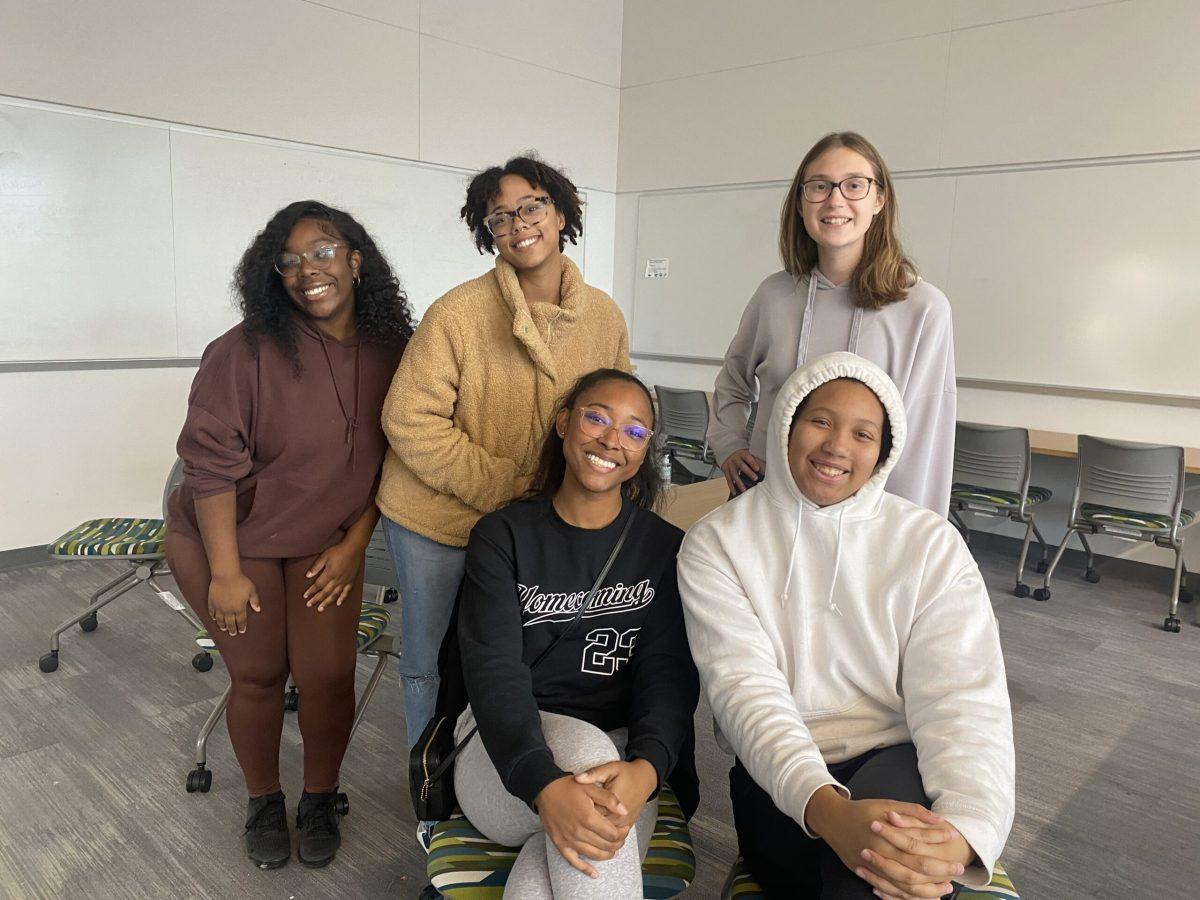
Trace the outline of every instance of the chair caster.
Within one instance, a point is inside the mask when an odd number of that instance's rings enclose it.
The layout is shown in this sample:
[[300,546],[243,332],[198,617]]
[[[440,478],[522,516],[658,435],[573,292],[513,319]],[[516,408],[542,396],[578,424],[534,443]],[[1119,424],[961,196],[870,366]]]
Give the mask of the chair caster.
[[1090,583],[1094,584],[1100,582],[1100,574],[1093,568],[1088,568],[1084,575],[1085,580]]
[[1195,595],[1185,587],[1181,587],[1178,596],[1178,600],[1182,603],[1192,603]]
[[335,811],[340,815],[344,816],[348,814],[350,807],[347,794],[343,792],[337,792],[334,801]]
[[383,597],[383,601],[385,604],[396,603],[399,599],[399,594],[397,590],[393,588],[390,588],[385,590]]
[[199,672],[206,672],[212,669],[213,665],[213,661],[212,657],[209,653],[201,651],[192,658],[191,663],[194,669]]
[[1044,574],[1048,571],[1049,565],[1048,561],[1045,559],[1039,559],[1035,565],[1036,572],[1040,574]]
[[58,655],[58,651],[52,651],[42,656],[39,660],[39,668],[42,673],[51,673],[57,670],[59,664]]
[[84,618],[78,623],[81,630],[86,633],[94,632],[98,626],[98,621],[97,614],[94,612]]
[[284,709],[290,712],[295,712],[298,708],[299,698],[297,689],[293,686],[286,691],[283,701]]
[[1181,620],[1175,616],[1169,616],[1164,619],[1163,627],[1164,631],[1171,633],[1179,633],[1181,629]]
[[1033,595],[1034,599],[1038,601],[1046,601],[1050,599],[1051,593],[1049,589],[1042,587],[1034,590]]
[[1030,596],[1030,590],[1029,586],[1023,583],[1017,583],[1013,591],[1014,596],[1018,598],[1025,598]]
[[197,768],[188,773],[185,786],[188,793],[193,793],[198,791],[202,793],[207,793],[211,787],[212,779],[212,773],[202,765],[198,765]]

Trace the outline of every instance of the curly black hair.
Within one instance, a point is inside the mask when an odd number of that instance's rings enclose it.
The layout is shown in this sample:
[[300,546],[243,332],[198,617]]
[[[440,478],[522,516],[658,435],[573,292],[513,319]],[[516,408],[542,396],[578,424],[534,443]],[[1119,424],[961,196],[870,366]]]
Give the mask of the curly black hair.
[[252,240],[235,270],[234,280],[247,338],[253,344],[261,334],[275,341],[298,371],[299,365],[293,318],[300,314],[286,293],[274,264],[295,225],[302,219],[318,220],[329,237],[342,241],[363,256],[355,289],[355,318],[358,332],[365,340],[386,345],[404,345],[414,332],[414,318],[406,296],[386,259],[364,227],[347,212],[313,200],[303,200],[292,203],[275,213],[261,232]]
[[[632,374],[616,369],[602,368],[581,376],[557,405],[532,478],[531,486],[524,498],[552,497],[561,485],[566,473],[566,462],[563,449],[565,440],[560,437],[554,424],[560,411],[573,411],[585,393],[598,385],[610,381],[619,381],[635,385],[644,392],[652,414],[651,429],[655,426],[655,408],[649,389]],[[652,438],[636,474],[622,485],[622,495],[638,506],[648,510],[655,510],[664,489],[660,468],[661,450],[658,441]]]
[[488,214],[488,204],[500,193],[500,179],[507,175],[520,176],[550,197],[554,207],[564,218],[566,224],[559,234],[559,251],[563,250],[567,241],[577,245],[577,238],[583,233],[582,202],[575,184],[560,171],[546,163],[532,150],[525,155],[511,158],[502,167],[493,166],[475,175],[468,186],[465,203],[460,211],[460,216],[472,232],[475,245],[479,253],[493,253],[495,249],[494,240],[483,221]]

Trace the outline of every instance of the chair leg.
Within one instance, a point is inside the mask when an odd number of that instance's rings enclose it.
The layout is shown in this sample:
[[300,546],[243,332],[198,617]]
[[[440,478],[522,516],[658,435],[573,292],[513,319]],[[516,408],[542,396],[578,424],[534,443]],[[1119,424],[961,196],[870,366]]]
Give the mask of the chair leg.
[[1180,589],[1182,581],[1183,567],[1183,543],[1181,539],[1174,549],[1176,559],[1175,563],[1168,615],[1164,620],[1163,626],[1166,631],[1176,633],[1180,632],[1181,624],[1177,615]]
[[1084,578],[1090,583],[1096,583],[1101,579],[1094,566],[1094,555],[1086,536],[1083,532],[1080,532],[1080,536],[1086,555],[1086,565],[1084,574]]
[[1014,595],[1020,598],[1029,597],[1030,589],[1023,581],[1023,577],[1033,526],[1032,518],[1025,522],[1026,527],[1021,549],[1017,565],[1016,583],[1014,589]]
[[1034,513],[1029,513],[1034,534],[1040,545],[1040,557],[1035,569],[1040,573],[1044,573],[1048,566],[1048,547],[1046,542],[1036,524]]
[[186,792],[191,793],[196,792],[207,793],[211,786],[212,772],[206,768],[206,751],[207,741],[227,706],[232,687],[231,683],[223,693],[201,727],[196,740],[195,768],[188,773],[185,784]]
[[1043,601],[1050,599],[1051,593],[1049,587],[1052,576],[1062,557],[1067,547],[1071,534],[1077,533],[1072,529],[1068,529],[1053,558],[1045,575],[1043,587],[1034,591],[1034,597],[1036,600]]
[[358,702],[356,708],[350,736],[352,738],[360,723],[379,683],[386,671],[388,654],[383,652],[375,653],[377,662]]
[[970,542],[970,530],[957,510],[951,509],[949,513],[951,519],[962,535],[965,543],[969,546]]
[[[51,654],[56,655],[60,647],[59,636],[72,626],[94,616],[96,612],[145,580],[142,571],[144,567],[139,564],[132,567],[95,592],[91,597],[88,605],[83,611],[67,620],[55,628],[51,635]],[[148,569],[144,574],[148,577]]]

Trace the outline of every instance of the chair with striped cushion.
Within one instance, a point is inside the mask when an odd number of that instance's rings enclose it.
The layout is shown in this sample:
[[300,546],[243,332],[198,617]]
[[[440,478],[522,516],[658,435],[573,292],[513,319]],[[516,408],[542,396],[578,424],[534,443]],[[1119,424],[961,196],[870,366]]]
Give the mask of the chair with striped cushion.
[[[163,518],[105,518],[89,520],[74,528],[48,545],[49,557],[58,560],[122,560],[128,564],[128,568],[92,594],[86,608],[56,627],[50,638],[50,651],[39,659],[39,669],[45,673],[54,672],[59,666],[60,635],[76,623],[85,634],[95,631],[98,626],[97,611],[139,585],[145,583],[172,609],[188,621],[195,630],[201,627],[192,610],[157,580],[170,574],[165,564],[166,509],[169,496],[182,480],[182,462],[177,460],[170,471],[162,498]],[[198,672],[212,669],[212,659],[203,650],[191,660]]]
[[1026,526],[1017,568],[1014,595],[1021,598],[1030,596],[1030,590],[1023,577],[1031,535],[1035,535],[1040,543],[1041,555],[1036,567],[1039,573],[1047,570],[1047,545],[1035,522],[1033,508],[1051,498],[1051,490],[1030,485],[1031,456],[1029,434],[1025,428],[1001,427],[959,422],[956,426],[953,478],[949,514],[969,544],[971,533],[961,515],[967,513],[992,518],[1004,518]]
[[[376,657],[376,664],[356,706],[351,733],[352,738],[386,669],[388,657],[398,657],[394,636],[384,633],[390,622],[390,612],[380,604],[363,602],[357,632],[357,648],[359,653]],[[187,792],[208,792],[212,782],[212,772],[207,767],[207,742],[228,703],[230,687],[227,687],[201,727],[196,740],[196,767],[188,773],[185,785]],[[196,633],[195,642],[203,651],[215,655],[219,653],[209,633],[202,629]],[[343,798],[342,809],[348,808]]]
[[[750,872],[743,859],[739,857],[730,871],[721,894],[721,900],[765,900],[765,894]],[[997,864],[994,870],[992,880],[988,885],[982,888],[970,888],[955,884],[954,900],[984,900],[1002,898],[1009,900],[1018,900],[1019,896],[1014,887],[1007,873],[1001,865]]]
[[1193,599],[1185,587],[1186,573],[1183,560],[1184,529],[1193,523],[1196,514],[1183,507],[1185,484],[1184,452],[1181,447],[1128,442],[1079,435],[1076,481],[1066,533],[1047,571],[1043,587],[1034,592],[1036,600],[1050,599],[1050,580],[1073,534],[1079,534],[1086,556],[1084,577],[1090,584],[1100,581],[1087,535],[1105,535],[1126,541],[1147,542],[1175,552],[1175,566],[1167,617],[1163,621],[1164,631],[1179,633],[1181,626],[1177,613],[1179,602]]
[[[434,827],[426,871],[432,885],[442,896],[451,900],[500,900],[519,849],[500,845],[487,840],[459,811]],[[677,799],[668,786],[660,792],[657,822],[642,869],[644,898],[672,898],[683,892],[695,877],[695,856],[688,827]]]

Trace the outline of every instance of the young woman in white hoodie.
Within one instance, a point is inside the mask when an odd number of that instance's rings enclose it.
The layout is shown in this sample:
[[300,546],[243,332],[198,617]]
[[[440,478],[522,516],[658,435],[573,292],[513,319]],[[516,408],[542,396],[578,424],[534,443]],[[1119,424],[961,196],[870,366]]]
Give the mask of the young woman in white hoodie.
[[[751,297],[716,378],[708,439],[734,494],[771,470],[764,451],[767,440],[767,415],[784,380],[808,361],[830,351],[849,350],[879,364],[899,388],[913,433],[921,436],[891,473],[886,489],[944,516],[947,512],[952,478],[956,396],[951,308],[943,292],[918,276],[914,265],[904,254],[898,234],[898,205],[890,172],[876,147],[856,132],[826,134],[804,156],[782,206],[779,246],[784,269],[766,278]],[[745,433],[751,404],[757,398],[762,412],[750,437]]]
[[900,392],[879,366],[853,354],[838,351],[818,358],[782,383],[769,418],[765,454],[772,477],[704,518],[687,535],[679,556],[679,579],[690,645],[719,728],[738,757],[731,773],[731,794],[740,849],[753,873],[771,897],[938,897],[950,891],[950,881],[984,886],[1006,841],[1014,813],[1014,755],[1010,707],[996,622],[979,569],[947,519],[882,489],[905,448],[907,420]]

